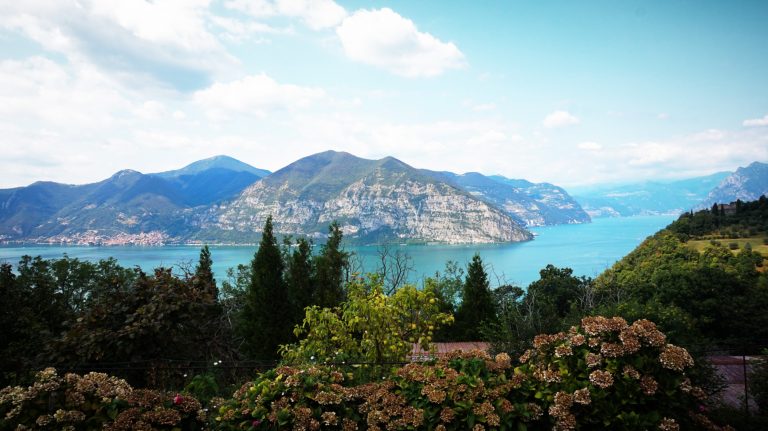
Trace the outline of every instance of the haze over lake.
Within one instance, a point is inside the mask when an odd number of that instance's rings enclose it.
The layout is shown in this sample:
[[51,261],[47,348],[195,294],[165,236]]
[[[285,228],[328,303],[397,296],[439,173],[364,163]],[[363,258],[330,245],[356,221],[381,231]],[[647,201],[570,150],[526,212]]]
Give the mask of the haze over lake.
[[[402,250],[412,258],[414,270],[410,275],[410,281],[416,282],[443,269],[447,260],[454,260],[464,267],[476,252],[480,254],[488,268],[489,277],[493,287],[503,283],[511,283],[524,286],[537,279],[539,270],[548,264],[572,268],[577,275],[594,277],[635,248],[643,239],[669,224],[676,216],[639,216],[618,218],[595,218],[591,224],[561,225],[530,229],[536,234],[535,240],[521,243],[460,245],[423,245],[393,246],[391,251]],[[103,247],[42,245],[0,246],[0,261],[16,264],[22,255],[41,256],[45,258],[60,258],[65,252],[71,257],[89,260],[96,260],[114,256],[124,266],[140,265],[145,271],[158,266],[169,266],[196,262],[200,248],[192,246],[173,246],[151,247],[123,246]],[[255,250],[255,246],[211,246],[214,274],[219,282],[225,280],[227,268],[250,262]],[[376,267],[377,246],[347,246],[346,250],[359,256],[365,271],[374,271]]]

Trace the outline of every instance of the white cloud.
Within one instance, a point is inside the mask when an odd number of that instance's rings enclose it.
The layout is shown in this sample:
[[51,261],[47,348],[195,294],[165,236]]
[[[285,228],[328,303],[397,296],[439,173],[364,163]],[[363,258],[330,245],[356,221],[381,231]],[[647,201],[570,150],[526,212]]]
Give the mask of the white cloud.
[[289,28],[277,28],[264,23],[253,21],[246,21],[218,16],[211,16],[209,21],[220,30],[217,34],[219,38],[225,41],[237,43],[242,43],[246,42],[253,43],[268,43],[269,39],[265,39],[264,35],[279,34],[289,34],[293,31]]
[[412,21],[401,16],[389,8],[374,10],[359,10],[345,19],[336,31],[346,55],[352,60],[383,68],[395,74],[407,77],[429,77],[442,74],[445,70],[460,68],[465,65],[464,55],[453,43],[440,40],[428,33],[420,32]]
[[600,144],[595,142],[583,142],[579,144],[578,143],[578,148],[582,150],[591,151],[598,151],[602,149],[604,147]]
[[70,62],[89,62],[107,70],[115,71],[134,81],[146,81],[148,77],[157,82],[186,89],[207,85],[212,75],[228,73],[239,62],[227,52],[214,34],[208,30],[209,0],[176,1],[172,0],[145,1],[99,0],[84,0],[77,2],[51,2],[31,0],[20,2],[3,2],[0,6],[0,27],[24,36],[36,42],[47,51],[63,54]]
[[743,126],[753,127],[768,126],[768,115],[767,113],[764,117],[755,119],[750,119],[743,121]]
[[304,108],[325,95],[323,89],[305,87],[289,84],[281,84],[265,74],[247,76],[242,79],[224,83],[217,82],[210,87],[196,92],[193,96],[194,101],[204,109],[210,118],[219,119],[227,118],[231,114],[249,114],[263,117],[270,111],[287,109]]
[[547,128],[557,128],[569,126],[579,124],[580,120],[569,112],[561,110],[553,112],[546,116],[542,124]]
[[346,10],[332,0],[232,0],[225,3],[225,7],[246,13],[257,18],[264,18],[278,16],[287,16],[301,19],[311,29],[318,30],[337,26],[347,15]]

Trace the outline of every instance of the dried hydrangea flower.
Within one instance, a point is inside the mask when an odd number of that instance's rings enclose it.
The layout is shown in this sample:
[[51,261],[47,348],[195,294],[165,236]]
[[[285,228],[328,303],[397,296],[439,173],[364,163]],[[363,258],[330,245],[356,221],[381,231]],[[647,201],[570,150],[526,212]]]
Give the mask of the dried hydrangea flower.
[[609,387],[613,385],[614,380],[612,375],[610,372],[603,370],[595,370],[590,374],[589,379],[592,384],[599,387],[604,389]]
[[692,358],[686,349],[668,343],[659,356],[659,360],[663,367],[671,370],[682,371],[686,368],[693,366],[694,362]]

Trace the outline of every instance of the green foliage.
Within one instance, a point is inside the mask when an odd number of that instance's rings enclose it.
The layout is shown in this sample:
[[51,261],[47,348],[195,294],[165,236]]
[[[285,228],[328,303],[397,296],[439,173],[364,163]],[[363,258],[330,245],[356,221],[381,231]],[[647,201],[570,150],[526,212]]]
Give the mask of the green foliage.
[[245,303],[239,318],[239,330],[244,340],[244,348],[247,354],[252,358],[263,360],[277,358],[277,352],[278,346],[290,340],[291,317],[287,290],[283,277],[284,263],[273,232],[271,215],[266,220],[260,245],[251,263],[251,281],[245,296]]
[[315,295],[315,286],[312,280],[314,276],[314,267],[311,252],[311,243],[303,238],[296,240],[296,245],[287,258],[287,269],[285,277],[288,291],[288,298],[292,308],[291,317],[293,325],[301,322],[304,314],[304,309],[314,303]]
[[345,299],[344,284],[346,280],[345,273],[349,265],[349,254],[345,252],[341,249],[341,243],[343,235],[337,222],[334,221],[329,227],[329,234],[326,243],[322,246],[321,253],[315,258],[314,299],[313,304],[321,307],[335,307]]
[[61,259],[47,260],[38,257],[22,256],[15,275],[10,264],[0,265],[0,322],[0,371],[0,386],[24,380],[24,371],[39,368],[46,363],[42,354],[61,333],[69,329],[76,319],[84,314],[92,307],[102,306],[113,297],[129,290],[137,272],[120,267],[114,259],[102,260],[96,263],[86,262],[65,256]]
[[629,325],[621,318],[584,318],[580,327],[572,327],[568,332],[535,337],[534,348],[520,358],[521,364],[515,364],[504,352],[493,359],[481,352],[454,353],[428,363],[411,363],[374,382],[358,384],[341,367],[317,365],[279,368],[260,375],[255,381],[246,384],[221,406],[215,419],[218,430],[330,429],[499,430],[598,429],[634,430],[659,429],[721,429],[699,411],[699,406],[707,401],[705,392],[692,384],[687,375],[693,363],[687,350],[666,343],[666,338],[651,322],[642,320]]
[[297,344],[282,346],[283,359],[289,363],[360,362],[379,364],[405,361],[411,352],[413,343],[419,343],[425,350],[429,350],[435,330],[453,320],[451,315],[440,312],[436,301],[432,293],[407,285],[391,295],[384,294],[381,280],[375,276],[371,278],[355,278],[348,285],[348,300],[335,308],[307,307],[304,322],[294,330],[295,335],[303,338]]
[[[166,359],[207,360],[222,353],[218,333],[218,326],[221,309],[210,290],[202,290],[192,281],[180,279],[172,275],[170,269],[158,268],[152,277],[140,272],[138,278],[130,290],[113,295],[110,299],[91,307],[58,339],[51,343],[48,355],[52,363],[65,365],[86,364],[94,365],[119,362],[151,363]],[[149,376],[139,371],[125,376],[136,384],[147,384]]]
[[211,399],[219,395],[220,388],[215,375],[209,372],[207,373],[194,375],[189,383],[184,388],[184,392],[191,395],[200,401],[204,405],[208,405]]
[[760,413],[764,416],[768,417],[768,349],[764,349],[762,353],[764,356],[759,360],[757,364],[752,367],[752,372],[749,374],[748,378],[750,394],[754,399]]
[[201,249],[198,263],[195,270],[193,283],[195,283],[196,287],[201,290],[208,291],[211,296],[216,297],[219,295],[216,286],[216,282],[213,276],[212,266],[213,262],[211,258],[211,254],[207,244]]
[[474,254],[472,261],[468,266],[467,273],[462,293],[462,301],[456,313],[456,333],[459,339],[477,341],[485,338],[481,331],[481,326],[491,324],[496,320],[496,312],[493,298],[485,270],[479,254]]
[[702,210],[695,213],[685,213],[676,221],[671,224],[667,229],[677,235],[682,240],[707,236],[712,236],[724,238],[737,238],[741,236],[753,236],[760,231],[766,232],[765,222],[768,218],[768,198],[761,196],[758,200],[746,203],[739,200],[728,205],[716,204],[710,210]]
[[38,373],[33,384],[27,387],[6,387],[0,391],[0,431],[25,429],[38,430],[72,430],[95,431],[100,430],[113,431],[135,429],[145,429],[175,431],[193,431],[205,429],[206,418],[199,402],[194,397],[168,394],[150,390],[133,389],[126,381],[100,373],[90,373],[83,376],[69,373],[61,378],[52,367]]
[[[695,413],[700,405],[706,402],[706,393],[700,388],[693,386],[686,373],[695,364],[686,350],[667,343],[666,338],[649,320],[639,320],[630,325],[621,318],[606,318],[598,316],[583,319],[580,326],[554,335],[539,335],[534,340],[534,348],[522,357],[521,372],[532,375],[541,383],[537,397],[550,402],[548,418],[557,429],[674,429],[673,423],[684,429],[701,429],[711,424],[705,416]],[[664,428],[662,423],[673,428]]]
[[591,279],[573,276],[573,271],[569,268],[559,268],[549,265],[540,271],[540,278],[529,285],[527,292],[516,286],[500,286],[494,292],[498,316],[497,320],[483,329],[488,339],[492,341],[493,350],[519,354],[530,347],[530,342],[537,333],[561,331],[570,323],[577,321],[583,316],[593,311],[599,301]]
[[638,311],[642,310],[646,317],[656,318],[661,326],[680,344],[708,341],[721,346],[738,348],[745,345],[752,345],[768,338],[768,316],[763,312],[768,306],[768,294],[766,274],[757,270],[764,258],[754,251],[742,250],[736,255],[719,243],[708,244],[700,253],[688,246],[673,232],[663,230],[645,241],[632,252],[596,279],[596,289],[604,301],[601,307],[602,312],[610,311],[631,317],[639,317]]

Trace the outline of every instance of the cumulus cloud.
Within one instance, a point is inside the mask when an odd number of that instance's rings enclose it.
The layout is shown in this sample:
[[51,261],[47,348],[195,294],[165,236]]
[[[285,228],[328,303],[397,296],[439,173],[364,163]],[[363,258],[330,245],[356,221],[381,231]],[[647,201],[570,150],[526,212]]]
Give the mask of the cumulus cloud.
[[316,30],[335,27],[347,16],[346,10],[332,0],[231,0],[224,4],[227,8],[244,12],[256,18],[265,18],[277,16],[286,16],[300,19],[310,28]]
[[128,76],[140,75],[182,89],[187,89],[207,85],[213,74],[224,71],[237,64],[237,60],[227,53],[214,34],[208,30],[209,0],[171,1],[148,2],[144,1],[127,2],[119,0],[84,0],[76,3],[29,0],[21,2],[3,2],[0,6],[0,27],[20,34],[40,44],[45,50],[62,54],[72,61],[87,61],[109,70],[124,72]]
[[225,83],[217,82],[210,87],[196,92],[193,96],[194,101],[204,109],[210,118],[217,119],[223,119],[232,114],[248,114],[263,117],[270,111],[288,109],[303,108],[308,106],[314,101],[323,97],[325,93],[322,89],[305,87],[289,84],[281,84],[265,74],[247,76],[241,79]]
[[547,128],[557,128],[569,126],[579,124],[580,120],[569,112],[561,110],[559,110],[551,113],[545,117],[542,124]]
[[743,122],[743,126],[753,127],[768,126],[768,115],[767,113],[764,117],[760,118],[752,119],[748,119],[744,121]]
[[445,70],[460,68],[465,65],[464,55],[453,43],[440,40],[428,33],[419,31],[413,21],[405,18],[388,8],[373,10],[359,10],[344,20],[336,31],[346,55],[352,60],[376,66],[405,77],[429,77],[442,74]]

